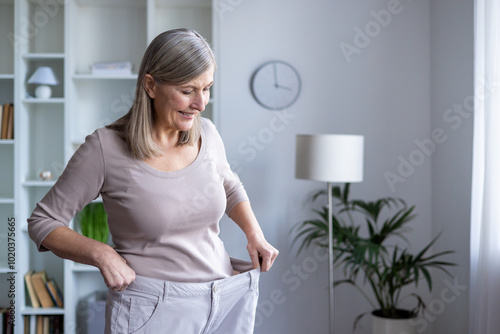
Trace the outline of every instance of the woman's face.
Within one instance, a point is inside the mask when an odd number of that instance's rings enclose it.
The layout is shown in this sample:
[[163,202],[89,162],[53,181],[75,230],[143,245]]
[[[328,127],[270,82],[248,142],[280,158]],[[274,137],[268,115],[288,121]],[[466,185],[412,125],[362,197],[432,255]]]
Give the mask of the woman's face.
[[152,75],[146,74],[145,83],[145,87],[148,94],[153,100],[154,111],[155,115],[155,126],[161,126],[164,130],[187,131],[191,129],[196,115],[204,110],[209,101],[210,95],[210,88],[213,83],[214,70],[210,69],[194,79],[182,85],[173,85],[167,84],[159,85],[155,83]]

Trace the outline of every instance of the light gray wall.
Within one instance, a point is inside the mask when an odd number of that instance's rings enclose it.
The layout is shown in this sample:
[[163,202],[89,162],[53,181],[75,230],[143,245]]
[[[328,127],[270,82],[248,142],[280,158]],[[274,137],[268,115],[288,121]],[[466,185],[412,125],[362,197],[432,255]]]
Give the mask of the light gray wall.
[[[303,204],[309,192],[327,186],[321,183],[294,179],[295,137],[297,133],[351,133],[365,135],[365,180],[351,188],[354,196],[371,200],[389,195],[401,197],[416,206],[418,217],[412,224],[411,245],[416,249],[427,243],[436,232],[432,225],[432,195],[431,158],[424,153],[417,143],[431,137],[431,63],[430,0],[401,0],[388,21],[378,25],[379,31],[373,30],[368,41],[355,38],[358,29],[378,26],[371,11],[387,10],[388,3],[398,4],[394,1],[335,1],[271,0],[237,1],[221,0],[219,48],[220,102],[219,126],[232,167],[238,172],[250,195],[253,207],[268,239],[281,253],[272,271],[261,276],[262,281],[256,333],[325,333],[328,327],[327,262],[312,249],[298,257],[290,247],[292,236],[289,232],[296,222],[312,217],[309,206]],[[253,100],[249,87],[249,80],[254,70],[262,63],[274,59],[284,60],[294,65],[302,77],[303,91],[298,101],[284,115],[265,110]],[[335,318],[337,333],[351,333],[353,320],[361,312],[369,311],[370,307],[355,290],[345,287],[336,290]],[[222,222],[222,237],[231,256],[247,257],[245,236],[227,219]],[[351,54],[350,63],[339,47],[343,42],[358,47],[357,53]],[[386,178],[387,172],[399,177],[391,188]],[[369,319],[364,319],[360,333],[369,333]],[[416,162],[408,171],[401,166],[403,160]],[[424,297],[430,298],[422,283],[421,288]]]
[[473,115],[469,110],[473,94],[473,58],[474,38],[473,34],[474,0],[438,0],[431,3],[431,87],[432,127],[445,129],[447,137],[445,142],[436,146],[436,150],[432,157],[432,202],[433,234],[443,232],[439,246],[435,250],[453,249],[457,252],[450,258],[459,265],[451,271],[453,276],[437,275],[430,312],[429,320],[434,319],[434,333],[468,333],[469,261],[470,193],[471,186]]

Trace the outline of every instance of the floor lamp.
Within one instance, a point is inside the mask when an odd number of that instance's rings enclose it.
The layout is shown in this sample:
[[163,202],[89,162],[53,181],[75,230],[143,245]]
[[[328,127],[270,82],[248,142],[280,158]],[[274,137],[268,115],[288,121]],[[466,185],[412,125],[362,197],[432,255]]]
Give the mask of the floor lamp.
[[362,182],[363,178],[363,161],[364,137],[359,135],[342,135],[327,134],[323,135],[297,135],[296,142],[296,178],[303,179],[327,182],[328,200],[328,223],[329,273],[329,330],[330,334],[335,333],[334,326],[333,263],[332,216],[332,183]]

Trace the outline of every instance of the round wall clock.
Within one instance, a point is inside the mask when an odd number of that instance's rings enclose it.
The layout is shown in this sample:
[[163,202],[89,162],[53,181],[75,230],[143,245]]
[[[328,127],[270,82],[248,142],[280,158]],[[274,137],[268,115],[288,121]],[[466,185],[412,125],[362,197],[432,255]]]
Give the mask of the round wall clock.
[[251,80],[251,88],[252,94],[256,101],[262,106],[271,110],[280,110],[291,106],[299,97],[301,89],[301,82],[300,77],[296,69],[291,65],[285,62],[276,60],[263,63],[253,74]]

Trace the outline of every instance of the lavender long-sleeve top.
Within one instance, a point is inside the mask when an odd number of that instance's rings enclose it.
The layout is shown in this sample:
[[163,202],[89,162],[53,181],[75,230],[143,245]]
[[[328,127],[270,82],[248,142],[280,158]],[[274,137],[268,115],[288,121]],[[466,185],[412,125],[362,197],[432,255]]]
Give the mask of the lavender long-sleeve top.
[[29,234],[41,252],[48,250],[40,244],[50,232],[59,226],[68,226],[71,218],[87,204],[101,195],[106,212],[111,235],[117,251],[137,274],[149,277],[178,282],[203,282],[231,276],[232,270],[228,255],[219,236],[219,222],[225,212],[229,213],[236,204],[249,199],[237,175],[232,172],[226,158],[224,146],[215,126],[208,120],[202,118],[201,147],[196,160],[184,169],[168,172],[156,170],[144,162],[133,157],[127,147],[114,130],[102,128],[89,135],[71,159],[56,183],[37,205],[28,221]]

